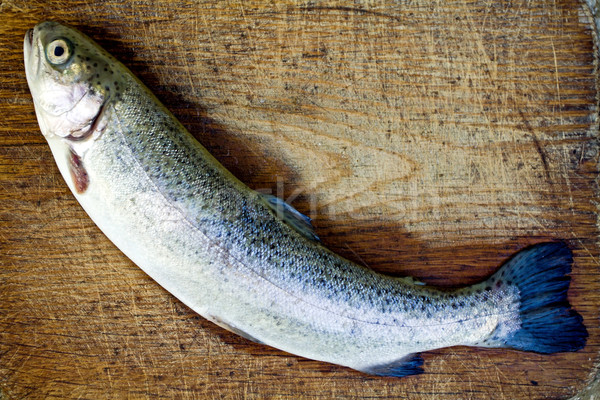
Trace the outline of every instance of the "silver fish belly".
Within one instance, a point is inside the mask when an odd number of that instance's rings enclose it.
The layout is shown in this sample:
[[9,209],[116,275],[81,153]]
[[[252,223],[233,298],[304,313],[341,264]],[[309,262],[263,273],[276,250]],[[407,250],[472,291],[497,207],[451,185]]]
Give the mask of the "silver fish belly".
[[83,208],[110,240],[151,277],[196,312],[219,325],[252,340],[302,356],[342,365],[371,374],[401,376],[422,373],[420,352],[455,345],[502,347],[546,353],[578,350],[584,346],[587,334],[580,317],[565,300],[572,259],[570,249],[561,242],[544,243],[521,251],[484,283],[449,292],[417,284],[411,280],[385,276],[346,260],[322,246],[306,218],[277,198],[264,196],[248,188],[215,160],[130,71],[78,30],[53,22],[44,22],[26,34],[24,45],[26,72],[40,127],[50,146],[60,172]]

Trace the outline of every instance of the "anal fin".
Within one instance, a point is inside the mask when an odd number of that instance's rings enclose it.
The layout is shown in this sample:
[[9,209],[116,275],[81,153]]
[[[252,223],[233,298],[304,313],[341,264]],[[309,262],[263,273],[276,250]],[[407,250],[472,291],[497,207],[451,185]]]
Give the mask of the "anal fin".
[[310,218],[304,215],[283,200],[275,196],[263,193],[259,193],[267,205],[274,211],[277,216],[305,237],[314,241],[320,241],[319,237],[315,234]]
[[412,375],[416,375],[424,373],[422,366],[424,361],[420,354],[414,353],[388,364],[374,366],[360,370],[363,372],[374,375],[385,376],[402,377]]
[[220,318],[210,315],[206,315],[206,319],[207,319],[219,326],[246,339],[259,344],[265,344],[246,332],[236,327],[231,324],[226,322]]

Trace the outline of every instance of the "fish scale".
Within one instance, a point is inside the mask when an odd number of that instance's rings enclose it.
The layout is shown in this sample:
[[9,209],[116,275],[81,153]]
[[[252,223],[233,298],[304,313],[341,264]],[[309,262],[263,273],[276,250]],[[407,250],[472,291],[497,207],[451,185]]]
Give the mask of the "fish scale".
[[461,345],[510,348],[545,353],[577,350],[584,346],[587,334],[580,315],[573,311],[566,298],[572,259],[570,249],[562,242],[542,243],[519,252],[492,277],[474,286],[453,290],[442,290],[420,284],[412,279],[385,276],[341,257],[321,245],[307,218],[281,200],[255,192],[232,175],[197,141],[130,71],[78,30],[53,22],[44,22],[26,34],[24,45],[26,72],[40,126],[62,174],[78,201],[102,231],[131,259],[162,286],[201,315],[219,325],[252,340],[302,356],[346,366],[371,374],[401,376],[422,373],[423,359],[416,353],[443,347]]

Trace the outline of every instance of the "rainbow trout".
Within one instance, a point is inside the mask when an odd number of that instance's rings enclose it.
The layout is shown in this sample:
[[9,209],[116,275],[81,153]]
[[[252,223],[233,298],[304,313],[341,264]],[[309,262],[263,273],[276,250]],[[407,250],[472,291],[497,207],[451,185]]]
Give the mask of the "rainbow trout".
[[336,255],[321,244],[308,219],[280,199],[251,190],[215,160],[129,70],[88,37],[74,29],[55,22],[44,22],[27,32],[24,42],[25,70],[39,124],[64,179],[83,208],[112,242],[158,283],[203,317],[244,337],[300,356],[346,366],[369,374],[395,376],[423,373],[421,351],[457,345],[506,348],[545,353],[575,351],[583,347],[588,336],[580,315],[572,309],[567,300],[572,253],[562,241],[539,244],[519,252],[488,279],[476,285],[452,291],[435,289],[409,279],[385,276]]

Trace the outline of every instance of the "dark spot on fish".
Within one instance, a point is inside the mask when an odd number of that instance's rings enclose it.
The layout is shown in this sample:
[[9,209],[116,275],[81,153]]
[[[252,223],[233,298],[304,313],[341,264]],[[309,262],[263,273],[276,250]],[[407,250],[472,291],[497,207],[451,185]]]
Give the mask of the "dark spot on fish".
[[69,169],[74,186],[78,194],[83,194],[87,189],[89,185],[89,177],[87,172],[83,164],[81,157],[78,155],[71,149],[70,154],[68,161]]

